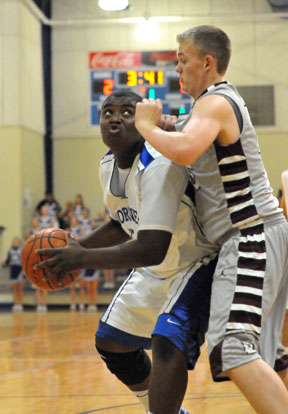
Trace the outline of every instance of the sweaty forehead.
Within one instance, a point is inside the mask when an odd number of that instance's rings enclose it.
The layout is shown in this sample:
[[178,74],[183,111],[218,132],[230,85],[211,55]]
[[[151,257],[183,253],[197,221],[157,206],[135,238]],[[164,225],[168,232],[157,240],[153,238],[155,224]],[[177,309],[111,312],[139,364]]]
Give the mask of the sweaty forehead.
[[104,102],[102,108],[103,109],[107,107],[108,106],[125,106],[136,107],[136,102],[134,98],[124,96],[122,97],[109,96]]

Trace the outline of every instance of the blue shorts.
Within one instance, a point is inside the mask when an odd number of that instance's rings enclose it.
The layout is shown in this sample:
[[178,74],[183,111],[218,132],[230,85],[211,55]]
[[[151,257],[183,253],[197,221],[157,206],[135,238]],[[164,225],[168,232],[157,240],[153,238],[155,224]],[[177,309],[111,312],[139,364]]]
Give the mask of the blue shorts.
[[[108,309],[101,318],[96,336],[121,344],[149,349],[151,348],[151,337],[154,335],[161,335],[168,339],[185,355],[188,369],[194,369],[197,360],[200,354],[200,348],[205,339],[205,334],[208,328],[208,324],[210,308],[211,289],[212,281],[217,260],[213,259],[209,264],[198,267],[191,272],[184,287],[173,305],[168,301],[162,309],[155,317],[150,331],[150,335],[133,334],[127,329],[119,329],[116,322],[109,322],[109,312],[113,312],[113,301],[120,301],[121,295],[121,287],[119,290]],[[125,283],[132,284],[128,277],[122,288],[125,290]]]
[[134,347],[138,347],[146,349],[152,349],[152,338],[146,338],[141,336],[133,335],[118,329],[105,323],[100,320],[98,329],[95,336],[120,344]]
[[202,265],[190,279],[181,295],[173,307],[168,314],[164,313],[159,316],[154,329],[151,335],[160,335],[165,337],[171,341],[186,357],[187,367],[193,370],[200,354],[200,348],[205,340],[205,334],[208,329],[210,306],[211,291],[212,281],[216,264],[216,260],[214,260],[207,265]]

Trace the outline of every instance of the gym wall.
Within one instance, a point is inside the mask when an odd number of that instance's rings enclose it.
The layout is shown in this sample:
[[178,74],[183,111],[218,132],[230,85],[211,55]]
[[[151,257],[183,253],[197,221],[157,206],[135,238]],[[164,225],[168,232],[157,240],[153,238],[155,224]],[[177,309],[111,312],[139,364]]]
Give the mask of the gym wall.
[[[92,51],[143,50],[177,49],[176,35],[189,27],[200,24],[215,24],[223,28],[232,39],[232,58],[226,78],[237,86],[274,85],[275,126],[257,127],[261,151],[271,184],[276,194],[279,187],[281,170],[287,169],[288,130],[287,123],[287,77],[288,49],[287,20],[274,16],[266,0],[239,0],[235,1],[219,0],[148,1],[130,0],[131,6],[127,11],[110,13],[100,10],[96,0],[52,0],[52,21],[57,23],[52,26],[52,52],[53,72],[52,76],[53,110],[53,166],[54,194],[64,208],[67,200],[73,200],[76,193],[82,193],[86,204],[90,207],[94,217],[102,207],[102,195],[98,178],[98,164],[106,149],[101,140],[98,127],[91,127],[89,116],[89,82],[88,53]],[[2,251],[6,251],[14,234],[21,234],[29,226],[34,207],[45,191],[45,172],[43,148],[44,123],[41,36],[41,21],[27,6],[28,0],[2,0],[0,4],[0,186],[1,193],[0,214],[0,224],[8,228],[2,235]],[[143,16],[145,11],[158,16],[183,16],[182,21],[160,23],[162,38],[154,43],[141,43],[134,40],[135,23],[103,23],[104,19]]]

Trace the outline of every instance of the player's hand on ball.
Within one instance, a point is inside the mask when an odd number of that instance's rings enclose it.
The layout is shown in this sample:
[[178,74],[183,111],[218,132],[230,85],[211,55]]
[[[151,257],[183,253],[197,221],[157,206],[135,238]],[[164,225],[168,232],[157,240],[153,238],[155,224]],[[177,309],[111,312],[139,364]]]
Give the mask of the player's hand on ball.
[[41,256],[49,256],[49,258],[42,261],[35,265],[35,271],[43,268],[48,268],[47,278],[53,274],[56,274],[60,276],[74,270],[82,268],[82,262],[83,252],[84,248],[69,235],[71,234],[67,234],[66,240],[68,245],[62,248],[56,248],[40,249],[36,252]]

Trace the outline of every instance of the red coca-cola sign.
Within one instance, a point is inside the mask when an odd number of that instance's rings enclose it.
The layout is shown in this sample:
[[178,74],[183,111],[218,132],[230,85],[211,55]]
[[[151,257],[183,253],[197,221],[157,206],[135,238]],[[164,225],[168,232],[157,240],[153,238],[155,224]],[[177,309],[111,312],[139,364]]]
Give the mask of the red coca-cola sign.
[[124,68],[138,67],[141,66],[141,52],[137,51],[127,51],[123,52],[93,52],[89,53],[89,68],[91,69]]

